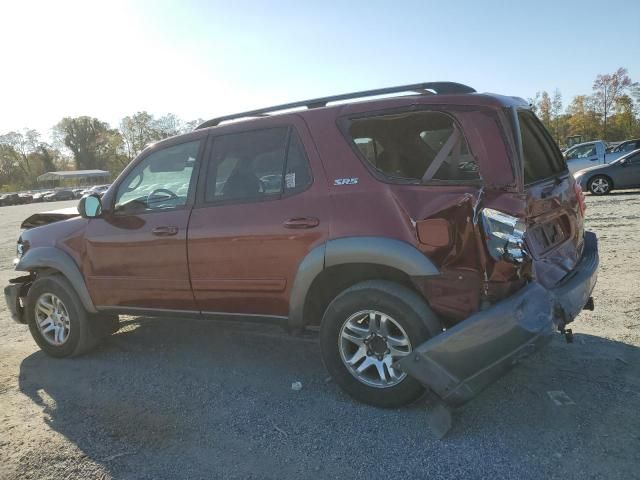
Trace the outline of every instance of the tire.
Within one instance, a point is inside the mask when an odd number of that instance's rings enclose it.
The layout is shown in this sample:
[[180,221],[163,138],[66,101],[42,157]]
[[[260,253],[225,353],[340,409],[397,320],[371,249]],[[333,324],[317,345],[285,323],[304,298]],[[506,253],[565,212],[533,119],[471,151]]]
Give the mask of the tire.
[[[30,331],[38,346],[48,355],[59,358],[74,357],[85,353],[95,347],[101,337],[99,330],[92,322],[90,316],[85,310],[76,292],[66,279],[62,275],[56,274],[37,279],[30,288],[27,295],[25,312]],[[61,327],[45,333],[45,330],[53,325],[53,319],[56,319],[58,325],[67,324],[68,329],[63,341],[57,334]],[[58,313],[45,305],[56,305]],[[44,309],[53,310],[52,314],[45,313]],[[38,325],[44,323],[44,328]]]
[[590,179],[588,184],[588,188],[591,194],[596,195],[604,195],[610,193],[613,188],[612,180],[608,177],[603,175],[597,175]]
[[[440,322],[422,298],[415,292],[399,284],[387,280],[361,282],[340,293],[329,305],[324,314],[320,328],[320,343],[322,358],[326,368],[333,379],[344,391],[357,400],[378,407],[395,408],[412,403],[424,393],[424,387],[416,380],[401,372],[388,368],[396,359],[408,354],[419,345],[442,331]],[[361,373],[356,372],[359,367],[363,369]],[[353,366],[347,366],[350,359]]]

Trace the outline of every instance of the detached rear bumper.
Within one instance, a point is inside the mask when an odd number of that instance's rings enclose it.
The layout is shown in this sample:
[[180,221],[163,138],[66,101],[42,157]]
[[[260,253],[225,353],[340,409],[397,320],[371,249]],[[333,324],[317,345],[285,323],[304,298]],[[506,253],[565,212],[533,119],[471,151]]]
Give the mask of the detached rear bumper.
[[473,398],[483,389],[501,376],[522,358],[550,340],[551,334],[573,320],[580,312],[588,301],[596,282],[599,259],[596,235],[588,231],[585,235],[585,245],[582,259],[567,279],[557,287],[549,290],[534,281],[512,296],[483,311],[477,313],[438,336],[417,347],[412,354],[398,362],[399,368],[425,385],[450,406],[458,406]]

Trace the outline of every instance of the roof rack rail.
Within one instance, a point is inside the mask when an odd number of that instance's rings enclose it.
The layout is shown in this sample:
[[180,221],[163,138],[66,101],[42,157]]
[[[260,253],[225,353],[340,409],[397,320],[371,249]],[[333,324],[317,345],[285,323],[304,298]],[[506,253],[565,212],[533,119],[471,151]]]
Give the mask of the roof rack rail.
[[434,92],[437,94],[458,94],[473,93],[477,92],[473,88],[459,83],[451,82],[426,82],[421,83],[356,92],[301,101],[248,111],[214,118],[206,121],[196,128],[199,129],[215,126],[225,121],[249,117],[264,116],[269,113],[296,108],[303,107],[310,109],[324,107],[330,102],[398,93],[407,92],[415,92],[423,94],[428,94]]

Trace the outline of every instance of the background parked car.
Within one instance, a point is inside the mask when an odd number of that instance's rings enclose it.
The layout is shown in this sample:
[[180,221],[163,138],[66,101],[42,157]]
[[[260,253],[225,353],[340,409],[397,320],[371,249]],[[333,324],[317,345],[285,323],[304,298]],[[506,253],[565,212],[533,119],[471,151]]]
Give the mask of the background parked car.
[[78,199],[82,197],[85,189],[81,188],[76,188],[72,190],[74,195],[74,198]]
[[632,188],[640,188],[640,148],[627,154],[609,164],[600,165],[579,171],[574,175],[576,180],[584,191],[588,191],[595,195],[601,195],[610,193],[613,189]]
[[31,194],[27,193],[21,193],[19,194],[20,202],[18,203],[23,204],[27,204],[32,202],[33,201],[33,197]]
[[44,197],[49,194],[53,192],[49,191],[41,191],[34,194],[33,195],[32,200],[34,203],[38,202],[42,202],[44,201]]
[[73,191],[68,189],[61,189],[63,190],[58,190],[50,193],[44,196],[44,201],[53,201],[70,200],[75,198]]
[[0,196],[0,206],[3,206],[16,205],[20,203],[20,199],[18,194],[16,193],[8,193]]
[[110,185],[100,185],[98,186],[94,186],[84,190],[81,195],[95,194],[99,194],[97,195],[101,196],[106,192]]
[[628,140],[620,142],[612,148],[611,153],[616,153],[616,154],[620,153],[624,155],[625,154],[633,151],[640,148],[640,139],[634,139],[632,140]]
[[570,172],[574,173],[580,170],[594,166],[606,164],[610,163],[624,155],[625,151],[619,149],[622,145],[620,145],[610,153],[607,152],[607,144],[599,140],[574,145],[563,153]]

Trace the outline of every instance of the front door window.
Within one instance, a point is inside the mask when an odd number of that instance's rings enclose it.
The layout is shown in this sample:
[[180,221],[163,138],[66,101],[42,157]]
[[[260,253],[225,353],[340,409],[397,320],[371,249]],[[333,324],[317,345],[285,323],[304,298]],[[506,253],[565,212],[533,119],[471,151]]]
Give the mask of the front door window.
[[170,209],[174,209],[185,205],[192,186],[192,178],[200,141],[192,141],[163,149],[152,153],[137,164],[118,187],[114,208],[115,214],[138,214],[144,212]]

